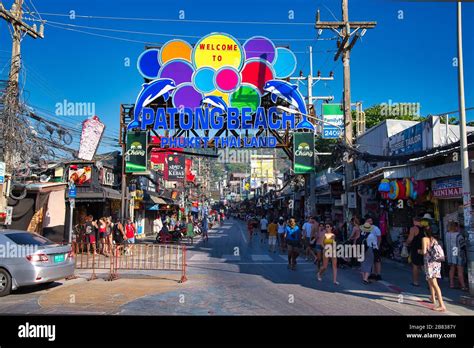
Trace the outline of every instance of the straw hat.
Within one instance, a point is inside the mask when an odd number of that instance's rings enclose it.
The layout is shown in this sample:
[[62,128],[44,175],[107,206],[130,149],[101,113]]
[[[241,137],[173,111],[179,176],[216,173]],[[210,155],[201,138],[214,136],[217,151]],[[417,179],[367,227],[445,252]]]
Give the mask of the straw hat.
[[360,227],[363,232],[371,232],[373,230],[373,226],[371,224],[367,223],[364,224],[364,225]]
[[433,219],[429,213],[425,213],[422,218],[424,219],[433,220]]

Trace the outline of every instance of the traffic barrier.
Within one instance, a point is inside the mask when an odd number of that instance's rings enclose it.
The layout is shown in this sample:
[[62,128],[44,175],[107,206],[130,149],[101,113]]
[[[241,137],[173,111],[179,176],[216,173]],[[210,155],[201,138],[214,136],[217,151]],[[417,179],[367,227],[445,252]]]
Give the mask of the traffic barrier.
[[186,246],[182,245],[162,244],[113,244],[109,253],[98,253],[94,244],[81,242],[72,244],[75,255],[76,269],[88,269],[92,270],[92,276],[87,280],[92,280],[97,279],[96,270],[109,270],[109,275],[106,280],[114,280],[119,278],[119,271],[136,270],[152,270],[181,271],[180,283],[187,281],[186,272]]

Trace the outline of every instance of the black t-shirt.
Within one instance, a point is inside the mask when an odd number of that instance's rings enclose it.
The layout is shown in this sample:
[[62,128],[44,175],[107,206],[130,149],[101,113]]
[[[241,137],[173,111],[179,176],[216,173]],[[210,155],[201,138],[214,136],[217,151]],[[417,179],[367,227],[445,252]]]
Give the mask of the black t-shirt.
[[89,221],[85,223],[85,233],[88,235],[93,233],[94,231],[94,227],[92,223],[92,222]]

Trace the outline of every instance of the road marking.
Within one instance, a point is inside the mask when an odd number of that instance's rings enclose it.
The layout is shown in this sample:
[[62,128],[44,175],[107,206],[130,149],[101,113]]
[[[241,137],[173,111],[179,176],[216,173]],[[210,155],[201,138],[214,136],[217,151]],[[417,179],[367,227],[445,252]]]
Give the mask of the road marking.
[[239,224],[238,227],[239,225],[239,229],[241,233],[243,239],[245,243],[249,243],[248,242],[243,231],[242,227],[243,226]]
[[227,255],[223,255],[221,259],[221,260],[228,261],[240,261],[241,259],[242,258],[238,255],[234,255],[231,254]]
[[255,261],[275,261],[269,255],[261,254],[259,255],[251,255],[252,260]]
[[205,254],[196,254],[189,258],[189,261],[206,261],[210,260],[210,256]]

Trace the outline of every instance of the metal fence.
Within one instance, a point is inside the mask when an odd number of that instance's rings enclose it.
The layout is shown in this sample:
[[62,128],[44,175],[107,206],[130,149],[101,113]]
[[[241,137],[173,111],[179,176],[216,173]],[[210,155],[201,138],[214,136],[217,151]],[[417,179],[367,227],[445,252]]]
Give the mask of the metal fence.
[[96,249],[95,244],[80,242],[76,242],[72,245],[75,255],[76,269],[88,269],[93,271],[90,280],[97,278],[95,272],[97,270],[109,270],[110,274],[108,279],[113,280],[119,278],[119,272],[125,270],[158,270],[177,271],[181,272],[181,277],[180,282],[186,282],[186,246],[182,245],[158,244],[117,244],[111,245],[104,253],[99,253]]

